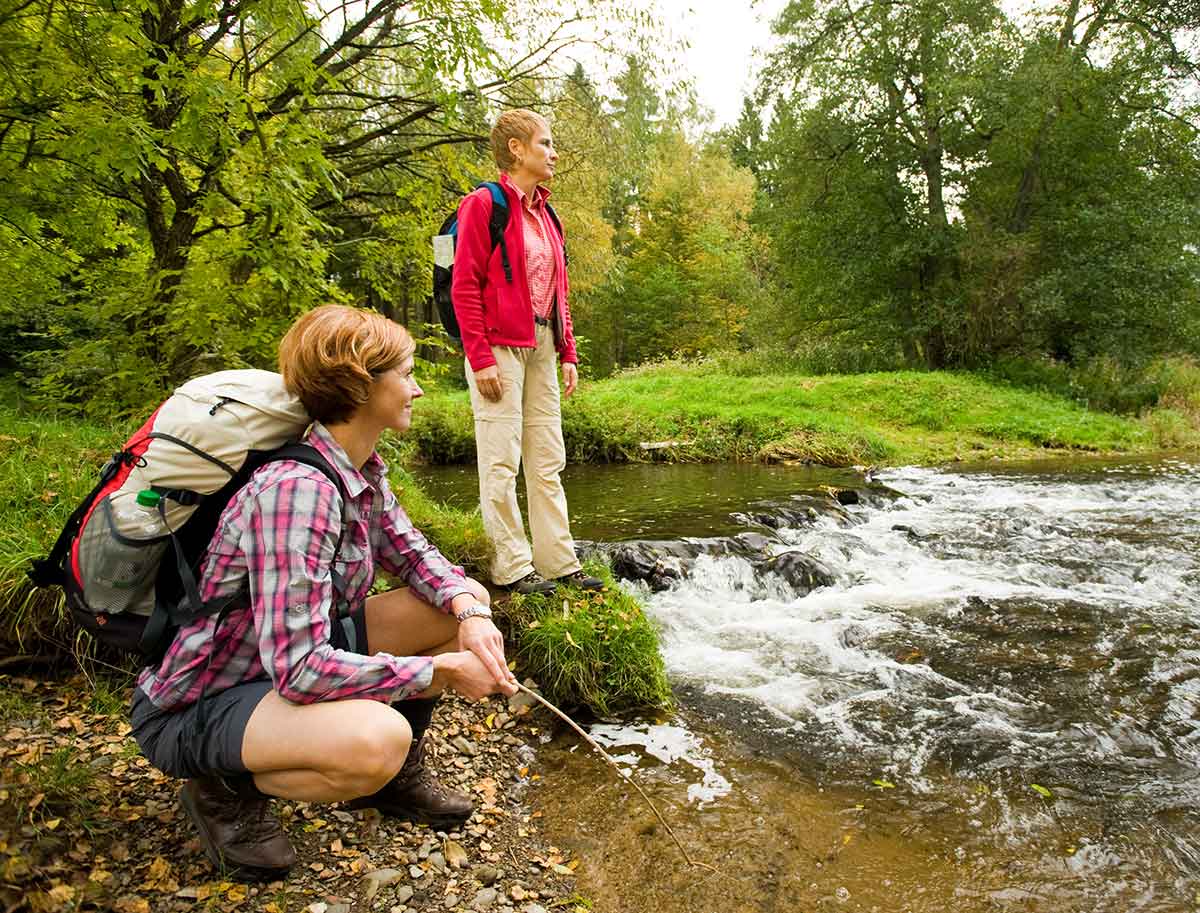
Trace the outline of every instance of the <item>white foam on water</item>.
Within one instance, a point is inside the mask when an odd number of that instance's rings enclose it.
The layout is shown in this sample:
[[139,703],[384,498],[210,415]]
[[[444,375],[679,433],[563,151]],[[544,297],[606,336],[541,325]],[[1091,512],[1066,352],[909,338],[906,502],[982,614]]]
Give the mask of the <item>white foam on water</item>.
[[610,756],[627,771],[634,771],[648,757],[671,769],[687,781],[687,802],[702,805],[729,793],[732,787],[730,782],[718,772],[709,750],[697,736],[683,726],[672,724],[622,724],[600,723],[589,727],[590,735],[605,748],[633,748],[637,750]]
[[[1173,618],[1200,622],[1200,467],[1183,462],[1156,467],[1114,467],[1066,476],[951,472],[910,467],[881,473],[879,480],[906,495],[884,507],[861,505],[848,508],[853,526],[826,517],[805,528],[780,530],[778,550],[798,549],[818,558],[834,571],[837,582],[799,598],[775,575],[757,576],[752,565],[741,557],[699,557],[687,577],[670,590],[648,596],[648,611],[661,628],[664,658],[672,677],[714,693],[751,700],[793,726],[816,723],[849,746],[873,746],[883,757],[902,758],[906,773],[917,779],[934,751],[928,735],[952,717],[957,732],[1008,743],[1016,755],[1063,738],[1061,720],[1050,729],[1018,682],[983,692],[931,669],[918,649],[914,661],[903,662],[870,644],[938,644],[957,637],[954,624],[974,599],[985,605],[1015,600],[1046,607],[1077,606],[1119,621],[1116,632],[1105,630],[1095,649],[1103,656],[1121,648],[1124,631],[1137,624],[1157,624]],[[1021,647],[1044,664],[1072,668],[1077,662],[1049,640]],[[1199,688],[1173,686],[1171,712],[1185,729],[1188,712],[1196,714]],[[1090,733],[1089,753],[1120,752],[1121,746]],[[882,706],[903,712],[880,714]]]

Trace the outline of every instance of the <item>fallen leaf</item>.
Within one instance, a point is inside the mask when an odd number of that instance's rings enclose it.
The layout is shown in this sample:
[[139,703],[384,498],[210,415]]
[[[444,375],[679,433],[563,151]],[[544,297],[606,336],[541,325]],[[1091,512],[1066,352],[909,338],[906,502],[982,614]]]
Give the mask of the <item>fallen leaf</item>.
[[113,904],[113,910],[117,913],[150,913],[150,904],[146,899],[135,895],[124,895],[116,900]]
[[173,877],[171,864],[161,856],[157,856],[151,863],[144,881],[139,890],[166,893],[174,893],[179,890],[178,881]]
[[447,863],[455,868],[461,868],[467,861],[468,857],[464,848],[454,840],[446,839],[443,849],[445,859]]
[[69,885],[64,884],[53,887],[48,893],[50,897],[57,902],[65,904],[73,900],[75,896],[75,888]]
[[245,901],[248,895],[248,890],[246,885],[242,884],[234,884],[226,892],[226,897],[230,902],[239,903]]
[[1051,790],[1046,787],[1035,783],[1029,785],[1032,789],[1044,798],[1049,799],[1054,798]]

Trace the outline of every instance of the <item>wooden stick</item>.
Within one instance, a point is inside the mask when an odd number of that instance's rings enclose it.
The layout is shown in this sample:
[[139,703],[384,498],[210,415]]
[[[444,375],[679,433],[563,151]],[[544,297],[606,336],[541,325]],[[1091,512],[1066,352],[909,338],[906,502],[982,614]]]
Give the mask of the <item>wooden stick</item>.
[[514,681],[515,686],[535,699],[563,720],[604,758],[622,778],[635,788],[670,835],[688,864],[704,868],[717,873],[716,867],[692,859],[675,833],[651,799],[631,775],[622,769],[615,761],[599,744],[568,716],[533,690],[518,682]]

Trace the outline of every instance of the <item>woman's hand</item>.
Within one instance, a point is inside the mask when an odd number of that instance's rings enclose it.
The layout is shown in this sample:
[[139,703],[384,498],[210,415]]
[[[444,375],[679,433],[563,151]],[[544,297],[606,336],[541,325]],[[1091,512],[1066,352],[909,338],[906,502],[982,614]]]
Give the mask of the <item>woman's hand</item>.
[[578,379],[578,375],[577,364],[570,362],[564,362],[562,365],[562,371],[564,382],[563,398],[567,398],[571,396],[577,387]]
[[492,402],[499,402],[503,394],[503,389],[498,366],[494,364],[474,372],[475,386],[483,397]]
[[506,662],[502,635],[490,618],[476,616],[465,619],[459,626],[458,640],[460,648],[475,655],[492,675],[497,685],[511,682],[513,678]]
[[498,691],[507,696],[516,692],[516,685],[507,679],[498,683],[491,673],[472,651],[451,652],[433,656],[434,669],[433,682],[423,696],[436,695],[446,688],[450,688],[469,700],[475,701],[480,700]]

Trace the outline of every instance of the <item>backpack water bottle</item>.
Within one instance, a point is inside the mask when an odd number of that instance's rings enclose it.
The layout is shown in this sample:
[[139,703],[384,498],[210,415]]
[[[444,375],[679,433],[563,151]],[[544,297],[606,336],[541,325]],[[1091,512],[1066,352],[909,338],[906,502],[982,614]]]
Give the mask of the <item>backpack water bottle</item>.
[[104,500],[100,509],[106,513],[102,522],[86,528],[79,552],[83,581],[83,592],[88,604],[106,613],[125,612],[148,616],[154,607],[154,585],[168,540],[169,531],[160,507],[161,495],[153,490],[142,490],[137,492],[119,491]]

